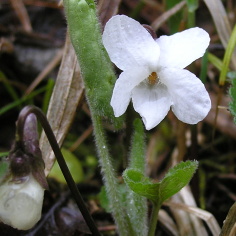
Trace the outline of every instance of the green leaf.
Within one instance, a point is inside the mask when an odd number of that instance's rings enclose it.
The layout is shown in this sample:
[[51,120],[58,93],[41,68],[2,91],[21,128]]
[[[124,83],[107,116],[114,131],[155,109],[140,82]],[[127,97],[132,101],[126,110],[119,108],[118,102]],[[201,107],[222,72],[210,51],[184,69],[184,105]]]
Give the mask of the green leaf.
[[158,197],[160,184],[158,183],[153,183],[149,178],[144,176],[139,170],[133,169],[126,169],[123,174],[123,177],[126,184],[136,193],[142,196],[144,196],[148,198],[150,200],[154,202],[156,202],[158,201]]
[[229,103],[229,107],[230,111],[234,118],[234,123],[236,123],[236,78],[234,79],[232,79],[231,82],[232,84],[229,90],[229,94],[231,98],[231,102]]
[[110,205],[108,197],[104,186],[102,186],[101,190],[98,196],[98,199],[99,197],[101,207],[107,211],[105,212],[110,212],[110,213],[112,212],[111,205]]
[[162,203],[163,202],[178,192],[185,186],[188,184],[196,170],[198,166],[198,162],[196,161],[187,161],[185,162],[181,162],[174,167],[170,169],[164,178],[160,183],[160,200],[158,200]]
[[[76,156],[71,152],[67,150],[62,148],[62,150],[61,150],[64,157],[67,165],[72,176],[75,182],[77,183],[82,181],[84,177],[84,175],[81,163],[80,162]],[[59,166],[57,160],[49,174],[49,177],[56,179],[59,182],[66,184],[65,178],[64,177]]]
[[156,205],[160,205],[166,200],[181,190],[184,186],[188,184],[196,170],[198,166],[198,161],[185,161],[187,162],[182,162],[178,164],[174,167],[170,169],[166,175],[163,180],[158,183],[154,183],[150,178],[144,176],[144,174],[139,171],[135,169],[128,169],[124,171],[123,176],[125,183],[136,193],[142,196],[146,197],[150,200]]

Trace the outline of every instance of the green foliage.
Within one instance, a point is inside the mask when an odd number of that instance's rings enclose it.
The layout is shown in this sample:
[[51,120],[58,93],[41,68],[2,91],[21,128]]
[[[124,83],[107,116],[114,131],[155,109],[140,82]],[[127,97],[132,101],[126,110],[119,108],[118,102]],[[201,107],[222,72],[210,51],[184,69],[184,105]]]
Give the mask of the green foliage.
[[[100,201],[101,206],[107,211],[105,212],[112,212],[112,203],[111,205],[105,188],[104,185],[101,189],[101,190],[98,196]],[[127,192],[126,185],[124,184],[120,184],[116,186],[118,187],[120,193],[121,193],[122,200],[123,204],[123,207],[126,208],[128,207],[127,200]]]
[[46,89],[43,101],[42,110],[45,114],[47,112],[49,103],[50,101],[51,96],[53,91],[54,85],[55,83],[53,79],[49,79],[47,82]]
[[46,87],[41,87],[43,88],[40,88],[34,91],[28,95],[23,97],[19,99],[14,101],[15,102],[10,103],[5,106],[3,106],[0,110],[0,115],[1,115],[14,108],[18,106],[23,104],[33,98],[39,94],[43,93],[46,89]]
[[201,60],[201,67],[200,78],[203,83],[207,82],[206,81],[208,68],[208,52],[207,50]]
[[222,69],[220,75],[219,83],[220,85],[224,85],[226,78],[227,73],[229,69],[229,66],[231,58],[232,55],[236,44],[236,25],[235,25],[229,40],[225,53],[223,60],[223,64]]
[[153,202],[157,202],[158,197],[159,193],[159,183],[154,183],[147,177],[145,177],[143,173],[135,169],[126,169],[123,174],[123,177],[126,184],[136,193],[140,195],[144,196]]
[[113,112],[112,108],[110,105],[110,101],[116,77],[113,71],[111,62],[105,49],[102,43],[102,38],[100,28],[96,14],[95,3],[91,0],[64,0],[64,4],[71,40],[78,58],[85,85],[86,95],[90,105],[90,108],[95,115],[105,116],[115,122],[120,119],[115,118]]
[[223,64],[222,60],[217,57],[211,53],[208,53],[207,57],[208,56],[209,63],[210,62],[220,71],[222,70]]
[[[146,235],[147,233],[147,213],[148,211],[147,206],[147,202],[146,198],[134,192],[129,188],[126,185],[126,190],[127,212],[130,217],[131,224],[134,226],[134,231],[135,231],[137,235]],[[129,168],[133,168],[141,172],[141,173],[145,173],[145,153],[146,149],[145,138],[145,133],[143,124],[141,120],[142,119],[135,119],[133,124],[134,128],[134,130],[131,143],[131,149],[129,158],[130,160],[129,164]]]
[[[70,172],[75,182],[78,183],[82,181],[84,177],[84,174],[81,163],[75,155],[69,151],[65,149],[63,149],[61,150],[66,162]],[[59,182],[66,184],[65,178],[64,177],[59,166],[57,161],[56,161],[51,171],[50,172],[49,177],[56,179]]]
[[160,200],[158,200],[162,203],[163,202],[181,190],[182,188],[188,184],[191,179],[192,179],[193,175],[198,167],[198,162],[196,161],[187,161],[185,162],[181,162],[174,167],[170,169],[163,179],[160,183]]
[[123,177],[126,183],[134,192],[146,197],[150,200],[156,205],[160,205],[166,200],[181,190],[184,186],[188,184],[196,170],[198,166],[198,161],[185,161],[187,162],[182,162],[170,169],[162,181],[155,183],[150,179],[146,177],[139,171],[135,169],[128,169],[123,173]]
[[196,11],[199,5],[198,0],[186,0],[188,8],[189,13],[190,12],[192,12]]
[[144,172],[145,168],[145,136],[143,124],[141,120],[139,119],[135,119],[134,124],[134,131],[131,144],[131,147],[129,168],[133,168],[138,169],[143,172]]
[[8,80],[2,71],[0,71],[0,82],[2,82],[6,90],[15,102],[16,101],[19,99],[19,98],[17,94],[17,93],[14,88]]
[[105,212],[112,212],[108,197],[104,186],[102,186],[101,190],[98,196],[100,203],[102,207],[103,208],[107,211]]
[[[170,34],[173,34],[179,31],[179,28],[182,18],[183,11],[181,9],[180,11],[176,13],[176,14],[172,16],[168,19],[168,23],[170,30]],[[177,4],[181,2],[183,0],[172,0],[170,1],[166,1],[166,5],[167,9],[168,10],[175,6]]]
[[236,78],[232,79],[232,84],[229,90],[229,94],[231,98],[231,102],[229,103],[229,107],[230,111],[234,118],[234,123],[236,123]]
[[7,167],[9,167],[9,163],[1,158],[0,161],[0,184],[1,182],[4,178],[8,172],[9,168]]

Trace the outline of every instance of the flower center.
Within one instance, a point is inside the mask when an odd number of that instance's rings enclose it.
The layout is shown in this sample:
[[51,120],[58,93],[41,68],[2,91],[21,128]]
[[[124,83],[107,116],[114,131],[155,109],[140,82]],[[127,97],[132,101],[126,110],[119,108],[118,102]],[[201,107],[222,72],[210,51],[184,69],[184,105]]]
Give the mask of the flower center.
[[152,72],[149,76],[148,78],[148,82],[150,85],[154,85],[159,82],[159,78],[156,72]]

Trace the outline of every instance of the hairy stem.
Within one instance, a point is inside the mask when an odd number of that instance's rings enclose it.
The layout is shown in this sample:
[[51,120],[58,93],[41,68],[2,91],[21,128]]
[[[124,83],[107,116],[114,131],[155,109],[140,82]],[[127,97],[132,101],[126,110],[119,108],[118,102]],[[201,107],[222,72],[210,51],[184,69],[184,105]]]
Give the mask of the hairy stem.
[[93,122],[95,139],[101,167],[105,183],[106,190],[111,206],[112,212],[118,227],[119,235],[124,236],[128,236],[126,235],[133,236],[132,228],[130,224],[128,216],[126,213],[125,207],[122,203],[122,199],[119,190],[114,168],[113,167],[111,157],[110,157],[106,140],[104,131],[102,125],[101,117],[97,115],[92,115]]

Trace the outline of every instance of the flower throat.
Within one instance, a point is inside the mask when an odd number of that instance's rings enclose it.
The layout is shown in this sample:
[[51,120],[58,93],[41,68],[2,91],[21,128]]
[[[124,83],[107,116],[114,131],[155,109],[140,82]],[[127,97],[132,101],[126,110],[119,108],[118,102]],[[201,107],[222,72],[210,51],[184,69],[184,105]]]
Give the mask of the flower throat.
[[147,79],[148,79],[148,83],[151,85],[155,85],[155,84],[159,83],[159,78],[156,72],[152,72]]

